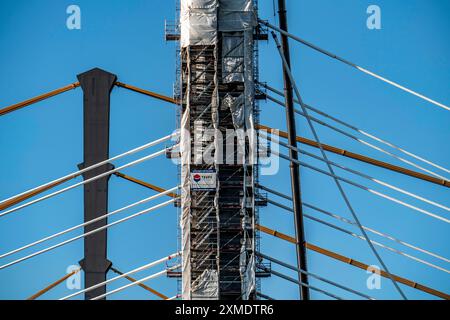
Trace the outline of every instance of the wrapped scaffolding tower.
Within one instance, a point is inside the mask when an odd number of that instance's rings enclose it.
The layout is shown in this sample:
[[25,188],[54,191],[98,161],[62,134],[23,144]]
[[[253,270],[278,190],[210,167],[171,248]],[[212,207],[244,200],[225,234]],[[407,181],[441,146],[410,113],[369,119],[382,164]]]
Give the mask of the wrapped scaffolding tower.
[[256,137],[254,133],[255,122],[254,35],[257,22],[255,0],[181,0],[180,14],[181,76],[181,125],[181,201],[182,299],[254,299],[256,290],[255,236],[255,185],[257,177]]

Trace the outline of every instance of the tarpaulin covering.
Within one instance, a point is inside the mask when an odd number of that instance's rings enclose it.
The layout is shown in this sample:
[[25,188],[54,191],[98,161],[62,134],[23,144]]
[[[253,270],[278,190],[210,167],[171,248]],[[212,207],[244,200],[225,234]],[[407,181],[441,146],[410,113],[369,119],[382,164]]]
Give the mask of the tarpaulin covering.
[[218,274],[217,270],[205,270],[196,280],[193,284],[192,289],[192,295],[194,299],[201,300],[218,299]]
[[191,213],[190,208],[191,204],[190,187],[190,165],[191,153],[190,132],[189,134],[190,126],[190,116],[189,103],[187,103],[187,107],[182,116],[180,131],[181,129],[180,143],[181,165],[181,214],[180,225],[182,237],[181,236],[182,267],[182,300],[189,300],[191,297],[191,280],[190,257],[191,235]]
[[[232,121],[237,133],[239,143],[244,147],[246,133],[250,146],[250,153],[243,160],[245,172],[250,171],[250,175],[244,174],[243,192],[245,196],[245,186],[255,184],[253,171],[246,168],[254,164],[255,145],[253,108],[254,104],[254,54],[253,33],[257,20],[252,0],[181,0],[180,23],[181,35],[180,46],[189,52],[189,47],[202,46],[215,46],[214,57],[217,70],[217,59],[221,59],[223,83],[239,83],[244,85],[244,90],[233,94],[227,94],[219,100],[218,80],[216,75],[210,85],[214,85],[211,102],[203,108],[211,108],[212,119],[210,123],[214,129],[219,129],[219,108],[227,108],[231,111]],[[186,99],[181,121],[181,139],[180,143],[181,161],[181,217],[180,221],[182,237],[182,299],[219,299],[219,270],[212,268],[207,269],[193,281],[191,261],[192,256],[191,249],[193,245],[191,238],[192,217],[193,211],[192,206],[190,178],[192,153],[191,146],[191,112],[194,107],[198,108],[198,104],[194,106],[190,99],[197,99],[197,95],[190,92],[192,79],[208,81],[205,74],[198,70],[190,70],[191,58],[188,53],[186,62],[188,70]],[[247,231],[242,243],[240,262],[240,274],[242,286],[242,298],[246,300],[255,289],[255,260],[253,255],[247,256],[248,252],[254,251],[254,238],[247,237]],[[254,206],[253,195],[250,200],[244,196],[242,211],[246,216],[244,217],[245,225],[254,225],[254,221],[250,222],[245,206]],[[218,190],[214,204],[218,226],[220,222],[218,196]],[[218,139],[214,139],[216,161],[221,149]],[[221,50],[218,47],[218,34],[222,34]],[[222,52],[222,56],[217,56],[218,51]]]
[[220,3],[219,10],[218,27],[219,31],[241,31],[247,29],[252,28],[256,26],[257,22],[256,16],[253,7],[253,0],[221,0]]
[[181,38],[181,47],[186,47],[192,45],[214,45],[217,41],[217,20],[218,0],[181,0],[180,20]]

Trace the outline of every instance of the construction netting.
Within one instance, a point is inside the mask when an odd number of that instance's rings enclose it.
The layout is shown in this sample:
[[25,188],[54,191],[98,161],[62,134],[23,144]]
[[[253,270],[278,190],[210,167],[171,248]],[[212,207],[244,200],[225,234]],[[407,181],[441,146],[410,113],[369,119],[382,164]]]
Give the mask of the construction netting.
[[[209,125],[218,130],[218,108],[228,108],[231,113],[233,125],[237,132],[239,144],[245,145],[245,136],[247,136],[250,148],[240,161],[244,166],[252,166],[255,160],[255,144],[253,107],[255,94],[254,81],[254,48],[253,33],[257,23],[253,0],[181,0],[180,23],[181,36],[180,43],[182,50],[186,51],[187,81],[183,113],[181,120],[181,139],[180,143],[181,161],[181,230],[182,240],[181,244],[182,258],[182,299],[219,299],[219,268],[205,269],[193,282],[192,269],[192,224],[194,220],[192,210],[191,165],[193,149],[191,150],[193,100],[206,93],[212,95],[204,107],[205,111],[210,108],[211,114]],[[203,48],[214,47],[214,59],[221,59],[221,83],[244,83],[244,90],[239,93],[230,93],[219,99],[218,88],[217,69],[212,78],[208,78],[207,70],[197,71],[194,66],[190,48],[196,47]],[[255,269],[254,256],[245,254],[254,248],[254,239],[248,238],[246,232],[241,242],[242,247],[238,257],[242,289],[242,298],[247,299],[255,286]],[[254,206],[254,199],[246,199],[246,185],[255,185],[252,176],[244,175],[242,210],[244,216],[242,228],[253,228],[254,222],[246,216],[246,205]],[[201,93],[194,92],[192,80],[202,79],[205,84]],[[195,57],[195,62],[204,59],[206,67],[209,58],[199,49],[199,55]],[[214,139],[216,153],[215,158],[217,168],[219,144],[218,139]],[[220,211],[217,195],[212,205],[216,212]],[[216,225],[220,225],[220,217],[218,213]],[[214,67],[219,65],[215,60]],[[215,229],[211,226],[211,233]]]

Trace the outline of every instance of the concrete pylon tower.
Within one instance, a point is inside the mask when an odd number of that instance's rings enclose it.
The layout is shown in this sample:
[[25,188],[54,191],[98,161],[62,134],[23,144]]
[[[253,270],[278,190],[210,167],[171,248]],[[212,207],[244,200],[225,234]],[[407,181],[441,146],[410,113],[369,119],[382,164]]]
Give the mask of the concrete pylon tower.
[[180,63],[181,137],[180,145],[181,163],[181,202],[182,298],[200,300],[230,299],[254,299],[256,290],[256,263],[254,254],[256,245],[255,224],[257,211],[255,207],[255,186],[258,174],[257,166],[255,126],[255,32],[257,28],[256,4],[255,0],[180,0]]

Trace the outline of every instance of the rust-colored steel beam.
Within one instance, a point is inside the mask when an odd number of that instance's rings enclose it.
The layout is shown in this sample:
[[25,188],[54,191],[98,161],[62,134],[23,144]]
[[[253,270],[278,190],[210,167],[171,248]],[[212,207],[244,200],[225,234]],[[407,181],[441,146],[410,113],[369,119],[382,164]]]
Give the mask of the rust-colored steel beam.
[[[450,188],[450,181],[441,179],[408,169],[378,160],[342,149],[332,146],[326,144],[322,144],[323,149],[330,152],[346,157],[363,162],[386,169],[409,176],[429,182]],[[257,129],[266,130],[273,134],[277,133],[271,130],[278,130],[277,135],[287,139],[288,137],[287,133],[283,131],[266,126],[262,125],[257,125]],[[312,140],[305,138],[301,137],[297,137],[297,142],[311,146],[319,149],[319,144]]]
[[123,88],[142,94],[161,100],[167,102],[174,104],[178,104],[177,100],[151,91],[143,89],[120,82],[116,82],[115,85],[119,87]]
[[[150,189],[161,193],[167,191],[167,190],[149,183],[143,181],[127,175],[123,174],[119,172],[116,172],[115,175],[123,179],[137,184]],[[171,197],[176,199],[176,198],[180,197],[175,193],[168,193],[167,196]]]
[[[135,283],[142,288],[150,292],[155,295],[164,300],[168,300],[170,298],[161,293],[142,283],[138,283],[138,280],[134,279],[135,278],[128,276],[123,277],[125,278],[131,282]],[[124,275],[124,273],[113,267],[109,268],[114,272],[120,275]]]
[[44,94],[16,104],[0,109],[0,116],[2,116],[12,112],[33,104],[49,98],[60,94],[64,92],[72,90],[80,86],[80,82],[76,82],[71,84],[53,91]]
[[[305,243],[305,247],[310,250],[326,256],[361,269],[366,270],[369,268],[369,265],[359,261],[355,260],[320,247],[309,243]],[[450,300],[450,295],[445,293],[420,284],[416,282],[407,279],[393,274],[390,275],[395,279],[394,280],[407,286],[438,297],[446,300]],[[289,242],[295,244],[296,244],[295,238],[277,231],[271,229],[260,225],[256,225],[255,228],[265,233]],[[386,278],[390,278],[390,276],[386,271],[380,270],[380,275]]]
[[46,293],[60,284],[68,279],[72,276],[78,273],[81,269],[82,268],[75,270],[56,281],[45,288],[41,290],[35,294],[26,299],[29,300],[35,300],[39,297]]
[[266,227],[261,225],[255,225],[255,228],[265,233],[281,239],[291,243],[296,244],[296,240],[295,238],[277,231]]
[[35,190],[14,198],[3,203],[0,203],[0,211],[2,211],[10,207],[19,203],[35,196],[42,193],[55,187],[79,176],[80,175],[74,175],[65,179],[41,188]]

